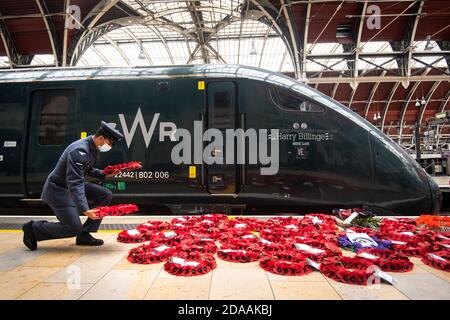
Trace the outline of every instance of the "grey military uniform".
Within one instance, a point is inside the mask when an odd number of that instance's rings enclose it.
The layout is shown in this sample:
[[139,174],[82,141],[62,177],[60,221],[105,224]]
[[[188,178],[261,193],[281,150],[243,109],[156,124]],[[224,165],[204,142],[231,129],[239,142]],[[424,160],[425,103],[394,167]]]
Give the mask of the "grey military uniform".
[[101,179],[105,179],[105,173],[101,170],[94,168],[97,158],[98,152],[93,140],[93,135],[89,137],[75,141],[67,147],[61,156],[55,168],[49,175],[45,183],[41,196],[42,200],[51,207],[60,223],[53,223],[45,221],[37,221],[33,223],[33,231],[38,241],[61,238],[73,237],[86,232],[96,232],[101,224],[101,220],[93,220],[88,218],[86,222],[82,225],[79,215],[90,209],[88,202],[91,199],[93,207],[109,205],[112,198],[112,194],[110,190],[96,184],[84,182],[85,175],[89,175],[96,178]]

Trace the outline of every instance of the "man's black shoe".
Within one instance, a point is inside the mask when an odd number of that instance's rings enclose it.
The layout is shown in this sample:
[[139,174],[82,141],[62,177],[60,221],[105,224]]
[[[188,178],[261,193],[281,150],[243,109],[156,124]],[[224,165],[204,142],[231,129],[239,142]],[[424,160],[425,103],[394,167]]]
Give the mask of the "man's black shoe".
[[88,233],[84,233],[77,236],[76,241],[76,245],[89,246],[99,246],[103,245],[104,241],[100,239],[97,239],[93,237]]
[[31,221],[23,225],[22,229],[24,233],[23,238],[23,242],[26,247],[33,251],[37,249],[37,241],[33,232],[33,227],[32,229],[33,221]]

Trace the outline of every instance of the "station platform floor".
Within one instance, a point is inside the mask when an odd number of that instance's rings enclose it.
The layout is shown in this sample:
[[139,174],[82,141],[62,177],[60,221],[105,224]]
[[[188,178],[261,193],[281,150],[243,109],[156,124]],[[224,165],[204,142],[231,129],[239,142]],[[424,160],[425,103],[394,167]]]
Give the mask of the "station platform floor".
[[[257,262],[244,264],[226,262],[216,257],[217,268],[208,274],[196,277],[177,277],[169,274],[163,270],[163,263],[148,265],[139,265],[128,262],[126,258],[128,250],[140,244],[125,244],[116,242],[116,235],[122,229],[127,229],[149,220],[169,220],[175,217],[135,216],[105,218],[101,229],[95,236],[104,240],[105,244],[100,247],[87,247],[75,246],[75,238],[40,242],[38,251],[29,251],[22,243],[22,232],[18,226],[31,219],[27,217],[11,217],[0,217],[0,299],[55,299],[88,299],[187,300],[225,300],[229,299],[242,300],[278,300],[346,300],[393,299],[397,300],[450,299],[450,273],[438,270],[425,265],[417,258],[411,258],[415,268],[409,273],[389,273],[397,279],[395,286],[384,283],[367,287],[340,283],[325,277],[316,271],[304,276],[281,276],[272,274],[259,267]],[[40,217],[45,220],[56,221],[55,217]],[[344,255],[353,256],[351,252],[343,251]]]

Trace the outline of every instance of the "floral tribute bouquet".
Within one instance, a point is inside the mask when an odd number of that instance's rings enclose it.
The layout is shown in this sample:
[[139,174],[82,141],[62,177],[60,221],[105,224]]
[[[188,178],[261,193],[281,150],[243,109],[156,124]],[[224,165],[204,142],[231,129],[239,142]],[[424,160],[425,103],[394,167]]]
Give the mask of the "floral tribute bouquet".
[[420,217],[415,220],[416,224],[420,227],[425,227],[438,232],[450,232],[450,216],[441,216],[425,215],[421,215]]

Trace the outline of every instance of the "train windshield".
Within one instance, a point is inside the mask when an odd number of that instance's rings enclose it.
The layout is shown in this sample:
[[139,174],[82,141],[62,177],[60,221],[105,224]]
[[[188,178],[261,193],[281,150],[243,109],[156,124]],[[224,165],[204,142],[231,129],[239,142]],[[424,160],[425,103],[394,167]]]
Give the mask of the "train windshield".
[[269,93],[273,103],[279,108],[285,111],[304,112],[324,112],[325,108],[304,98],[297,93],[283,88],[279,88],[272,86],[269,89]]

